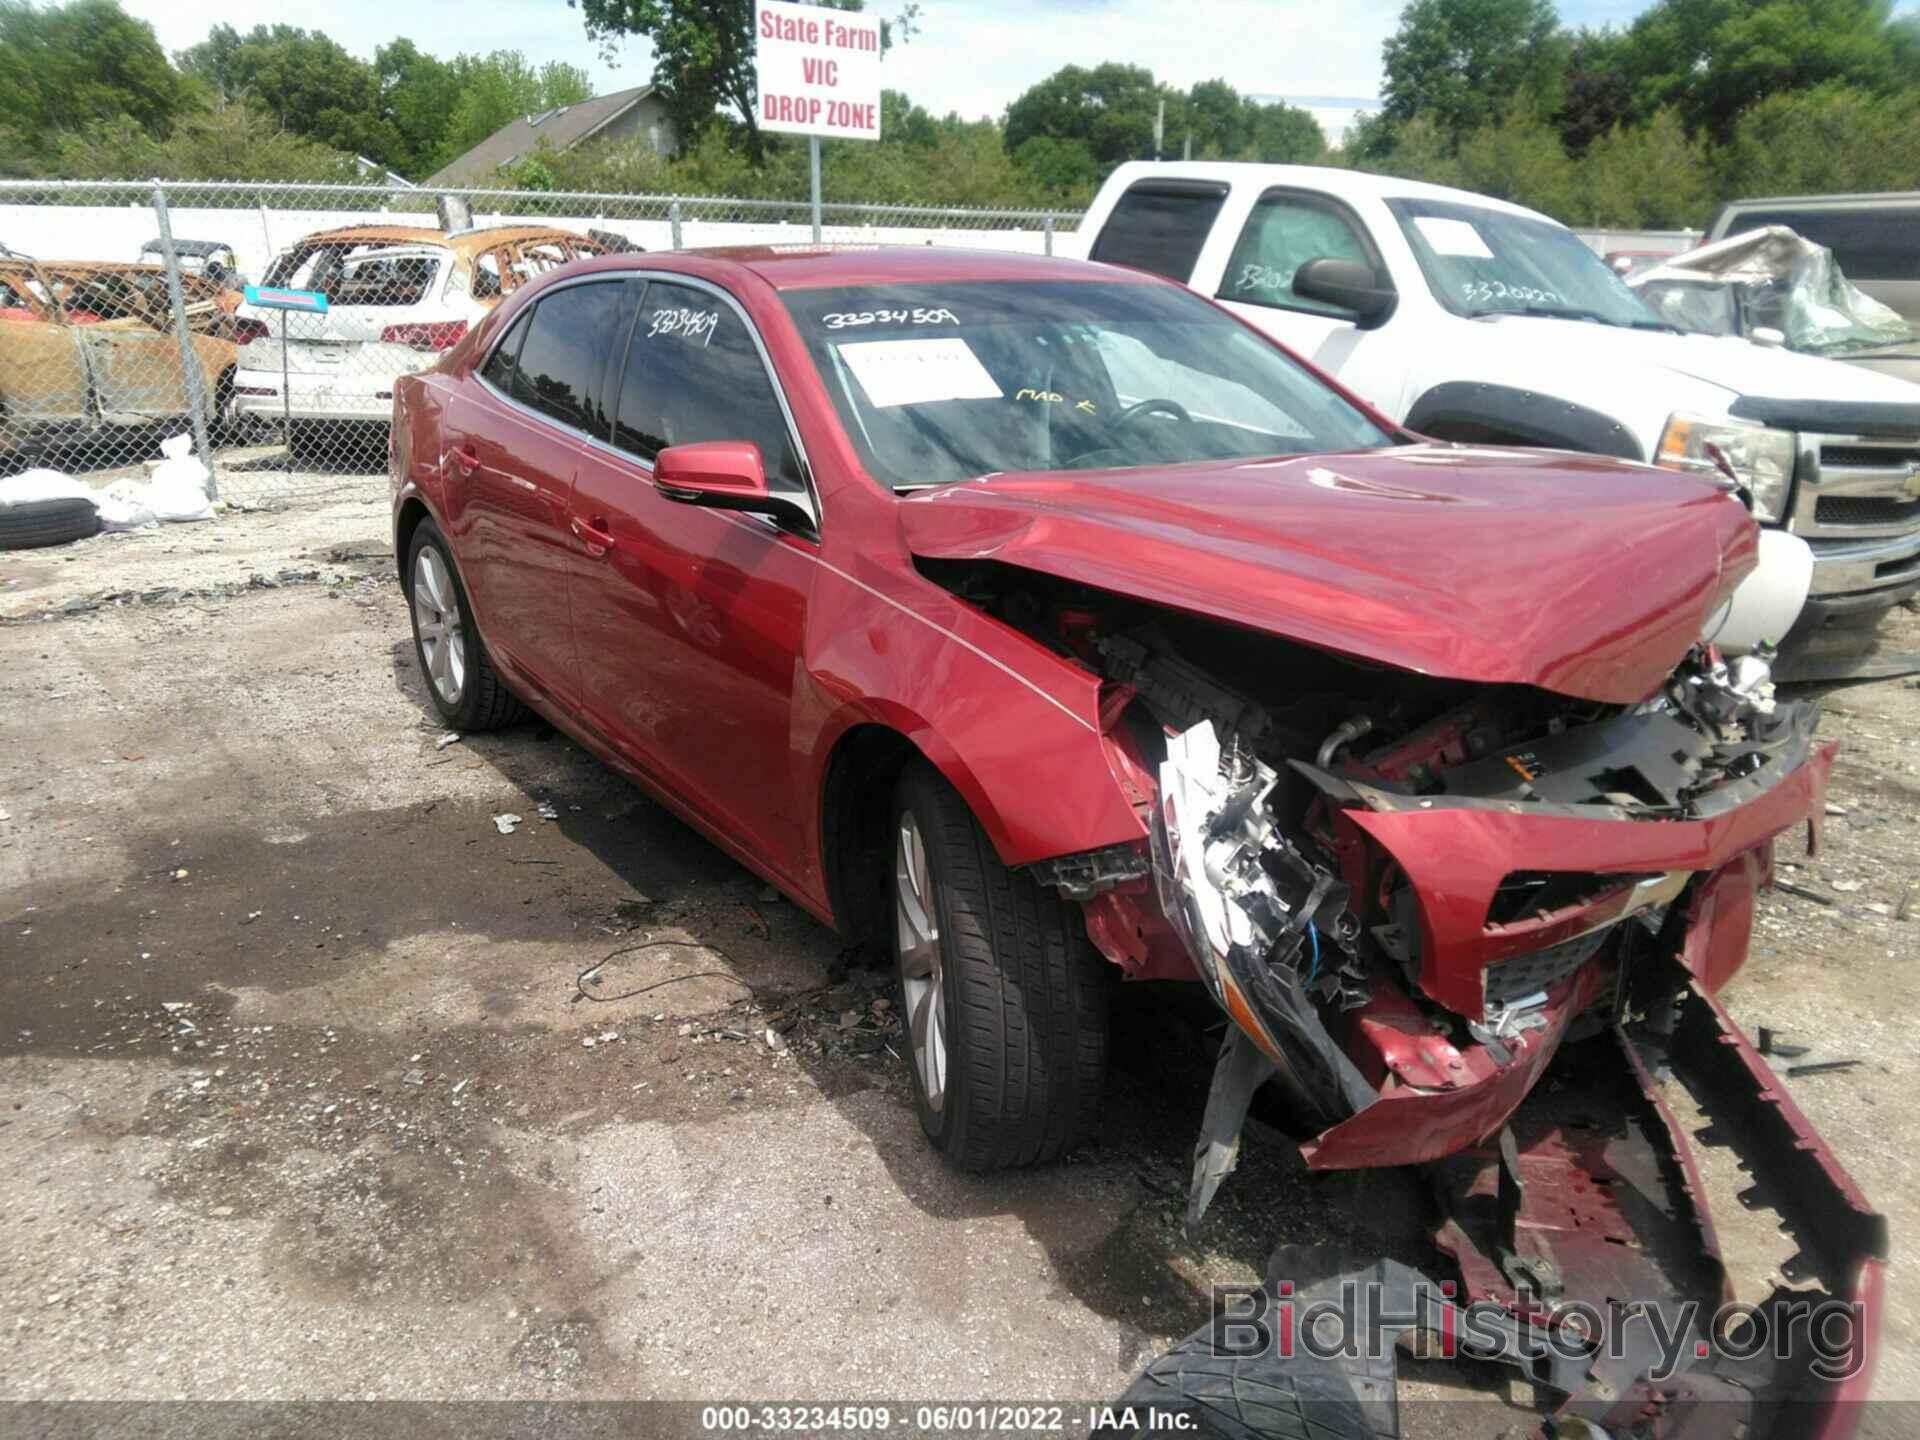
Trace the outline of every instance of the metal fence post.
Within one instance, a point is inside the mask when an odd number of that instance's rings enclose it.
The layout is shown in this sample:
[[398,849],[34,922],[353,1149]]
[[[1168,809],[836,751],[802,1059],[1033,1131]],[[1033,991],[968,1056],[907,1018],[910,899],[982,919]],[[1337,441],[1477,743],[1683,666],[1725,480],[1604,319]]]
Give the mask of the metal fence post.
[[1044,253],[1048,256],[1052,256],[1054,252],[1055,220],[1054,214],[1050,211],[1045,214],[1043,223],[1044,233]]
[[682,249],[682,208],[680,202],[676,200],[670,204],[668,215],[670,225],[671,241],[671,248],[676,251]]
[[207,492],[210,499],[217,498],[218,488],[214,470],[214,458],[209,439],[206,398],[199,361],[188,325],[178,259],[175,249],[165,188],[155,184],[153,202],[166,274],[171,313],[180,353],[182,373],[195,448],[208,473]]

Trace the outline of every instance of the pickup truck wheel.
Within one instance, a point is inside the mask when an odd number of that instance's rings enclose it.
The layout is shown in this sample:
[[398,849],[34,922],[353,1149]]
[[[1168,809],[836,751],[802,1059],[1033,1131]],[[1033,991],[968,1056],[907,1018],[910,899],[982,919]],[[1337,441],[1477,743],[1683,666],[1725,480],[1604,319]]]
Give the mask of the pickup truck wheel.
[[933,1146],[958,1166],[975,1171],[1038,1163],[1055,1158],[1089,1128],[1098,1108],[1107,1051],[1106,969],[1086,938],[1076,909],[1025,875],[1006,868],[962,799],[929,764],[910,765],[897,784],[894,807],[894,945],[917,1113]]
[[524,709],[498,678],[480,636],[444,536],[430,520],[423,520],[415,531],[409,547],[406,588],[421,674],[430,700],[447,724],[460,731],[486,731],[500,728],[521,719]]

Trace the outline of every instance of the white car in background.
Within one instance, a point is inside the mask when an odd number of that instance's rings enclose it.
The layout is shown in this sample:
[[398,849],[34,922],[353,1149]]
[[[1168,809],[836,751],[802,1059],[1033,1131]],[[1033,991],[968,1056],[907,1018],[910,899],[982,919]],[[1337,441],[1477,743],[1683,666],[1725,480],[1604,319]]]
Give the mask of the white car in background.
[[308,235],[275,259],[262,284],[325,293],[329,309],[321,315],[242,305],[235,316],[240,358],[232,387],[235,413],[294,421],[289,443],[298,445],[314,422],[388,422],[395,378],[430,365],[505,295],[525,281],[576,259],[608,252],[604,243],[573,232],[545,227],[504,226],[448,232],[420,227],[356,226]]

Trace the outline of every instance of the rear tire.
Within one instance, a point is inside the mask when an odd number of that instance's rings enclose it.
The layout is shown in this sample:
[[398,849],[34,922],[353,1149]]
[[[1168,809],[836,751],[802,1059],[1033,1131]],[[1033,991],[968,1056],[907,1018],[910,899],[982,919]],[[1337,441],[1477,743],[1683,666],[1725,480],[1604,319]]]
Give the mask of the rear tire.
[[405,590],[413,623],[416,653],[428,698],[447,724],[458,731],[475,732],[498,729],[522,719],[525,709],[499,678],[482,641],[448,544],[432,520],[422,520],[409,543]]
[[962,799],[929,764],[910,764],[896,786],[893,810],[893,930],[899,998],[919,1119],[933,1146],[960,1168],[981,1171],[1053,1160],[1092,1127],[1101,1098],[1107,1051],[1107,968],[1086,938],[1078,909],[1027,876],[1007,868]]

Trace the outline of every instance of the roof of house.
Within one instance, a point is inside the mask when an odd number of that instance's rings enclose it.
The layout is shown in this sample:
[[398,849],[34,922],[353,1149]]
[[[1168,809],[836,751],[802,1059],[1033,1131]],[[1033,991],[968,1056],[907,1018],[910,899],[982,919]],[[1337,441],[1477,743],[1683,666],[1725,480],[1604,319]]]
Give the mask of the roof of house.
[[424,183],[429,186],[473,184],[488,181],[500,166],[510,164],[534,149],[543,139],[556,150],[566,150],[594,136],[651,94],[655,89],[649,84],[515,119],[433,174]]

